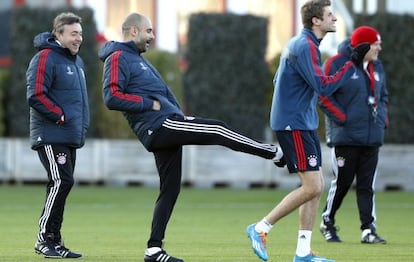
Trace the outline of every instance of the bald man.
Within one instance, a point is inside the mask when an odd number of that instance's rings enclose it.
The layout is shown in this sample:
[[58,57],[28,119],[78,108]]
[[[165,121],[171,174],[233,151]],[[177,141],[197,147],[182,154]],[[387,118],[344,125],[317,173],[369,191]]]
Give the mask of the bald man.
[[123,42],[107,42],[100,51],[99,55],[104,64],[104,73],[103,94],[105,103],[108,109],[122,111],[132,129],[140,141],[148,151],[153,153],[160,180],[160,192],[157,199],[153,216],[151,232],[145,253],[144,262],[160,261],[165,262],[182,262],[183,260],[168,255],[162,247],[167,225],[180,191],[182,171],[182,146],[187,145],[220,145],[235,150],[271,160],[278,166],[283,167],[284,163],[282,150],[275,145],[262,143],[242,135],[221,121],[217,120],[186,116],[183,112],[174,95],[155,68],[141,55],[149,49],[151,41],[155,38],[151,21],[141,14],[133,13],[128,16],[122,26]]

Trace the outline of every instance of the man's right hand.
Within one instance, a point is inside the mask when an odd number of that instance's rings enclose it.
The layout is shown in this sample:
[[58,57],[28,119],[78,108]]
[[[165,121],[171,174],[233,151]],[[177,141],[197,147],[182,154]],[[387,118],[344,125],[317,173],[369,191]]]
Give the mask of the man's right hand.
[[65,123],[65,119],[64,115],[60,115],[62,116],[59,118],[60,119],[56,121],[56,124],[59,125],[63,125]]
[[364,58],[366,54],[370,49],[370,43],[369,43],[365,42],[367,43],[362,43],[358,45],[352,50],[351,57],[351,61],[357,66],[358,66],[362,63]]

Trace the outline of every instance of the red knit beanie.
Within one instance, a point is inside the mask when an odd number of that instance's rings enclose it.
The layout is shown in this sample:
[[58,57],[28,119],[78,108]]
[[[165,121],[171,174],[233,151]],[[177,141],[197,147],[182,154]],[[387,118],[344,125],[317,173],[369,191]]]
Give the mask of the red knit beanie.
[[366,42],[373,44],[376,42],[381,40],[381,38],[379,34],[374,28],[367,26],[361,26],[357,28],[356,28],[351,35],[351,46],[354,47],[358,45],[359,44]]

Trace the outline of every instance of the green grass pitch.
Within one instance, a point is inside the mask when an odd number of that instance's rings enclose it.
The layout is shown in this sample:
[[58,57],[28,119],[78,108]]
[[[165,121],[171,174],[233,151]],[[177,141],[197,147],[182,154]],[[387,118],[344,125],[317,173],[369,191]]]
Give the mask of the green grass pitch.
[[[167,230],[164,248],[173,255],[183,258],[187,262],[239,262],[260,261],[253,253],[245,233],[245,226],[262,218],[288,191],[275,189],[205,189],[183,188],[179,199]],[[84,254],[82,261],[105,262],[143,261],[143,255],[149,233],[153,205],[158,192],[156,188],[130,187],[75,186],[67,201],[62,232],[67,247]],[[379,192],[376,196],[377,201],[378,233],[389,242],[385,245],[365,245],[360,243],[359,223],[354,191],[350,191],[337,216],[337,223],[340,228],[339,234],[344,243],[326,243],[317,229],[321,219],[318,217],[313,235],[312,248],[322,256],[334,259],[338,262],[369,261],[383,262],[396,261],[414,261],[414,193],[404,192]],[[43,257],[34,253],[33,247],[38,230],[37,221],[44,201],[45,191],[44,186],[18,186],[0,185],[0,261],[11,262],[45,261]],[[292,261],[296,246],[298,215],[295,211],[278,223],[269,234],[267,247],[270,261]],[[326,191],[322,198],[320,209],[324,203]]]

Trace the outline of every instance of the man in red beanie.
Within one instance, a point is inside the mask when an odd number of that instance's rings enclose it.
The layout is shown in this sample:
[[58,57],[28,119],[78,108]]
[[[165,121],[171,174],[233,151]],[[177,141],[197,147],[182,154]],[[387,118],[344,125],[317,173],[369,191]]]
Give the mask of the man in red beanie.
[[388,94],[383,66],[378,57],[381,47],[381,38],[376,29],[368,26],[362,26],[355,29],[350,38],[342,43],[339,48],[339,53],[326,61],[324,69],[327,75],[337,71],[349,58],[352,48],[363,42],[367,42],[371,44],[370,48],[356,72],[350,80],[346,82],[335,92],[331,96],[319,97],[320,108],[324,111],[327,117],[326,122],[327,145],[333,148],[333,173],[335,177],[331,184],[325,207],[322,214],[322,221],[320,227],[320,231],[328,242],[341,242],[335,226],[335,215],[356,177],[356,195],[362,234],[360,243],[375,244],[383,244],[387,242],[376,233],[376,219],[374,191],[379,150],[384,141],[384,132],[388,124]]

